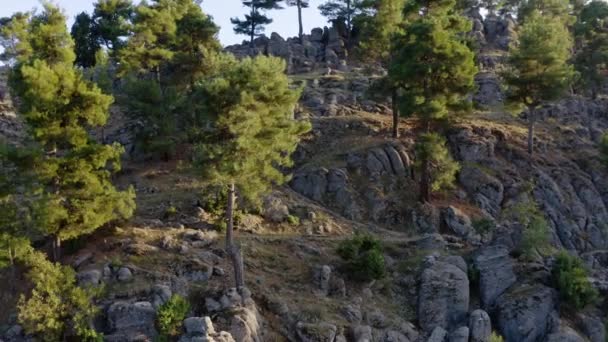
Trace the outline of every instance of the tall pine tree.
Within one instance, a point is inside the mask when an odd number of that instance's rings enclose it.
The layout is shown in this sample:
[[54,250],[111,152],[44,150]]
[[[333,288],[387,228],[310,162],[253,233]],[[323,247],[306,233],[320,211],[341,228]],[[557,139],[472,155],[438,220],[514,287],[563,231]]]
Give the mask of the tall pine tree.
[[75,43],[76,60],[75,63],[81,67],[88,68],[95,65],[95,54],[100,48],[97,38],[94,32],[93,20],[85,11],[76,16],[75,21],[71,29],[71,36]]
[[564,21],[549,15],[542,15],[537,11],[533,11],[522,25],[518,29],[518,42],[511,49],[508,61],[508,69],[502,74],[508,86],[507,93],[508,99],[512,104],[525,106],[527,110],[528,132],[528,153],[533,154],[535,124],[536,120],[535,110],[543,103],[555,100],[562,96],[569,86],[574,74],[572,66],[568,64],[571,54],[572,42],[571,35],[564,23]]
[[19,111],[26,123],[32,138],[40,148],[42,155],[34,167],[37,179],[43,188],[46,215],[42,227],[44,233],[53,238],[55,258],[59,257],[61,241],[75,238],[84,234],[90,233],[114,219],[131,217],[134,209],[134,190],[120,191],[111,184],[111,175],[120,169],[120,159],[123,149],[120,145],[102,145],[93,141],[88,132],[89,128],[102,126],[107,120],[112,97],[102,94],[97,87],[84,80],[82,74],[74,66],[75,57],[72,40],[66,28],[65,17],[60,10],[46,2],[42,14],[31,17],[26,15],[17,17],[4,29],[17,40],[15,46],[16,64],[10,78],[11,90],[20,100]]
[[266,11],[276,9],[281,9],[280,2],[283,0],[243,0],[243,5],[249,8],[249,14],[245,14],[244,19],[235,18],[231,18],[231,22],[234,26],[234,31],[235,33],[249,36],[250,40],[250,46],[253,47],[255,38],[263,33],[266,26],[274,21],[263,13]]
[[283,60],[273,57],[259,57],[237,61],[231,56],[224,56],[216,74],[202,82],[198,89],[202,112],[206,114],[213,130],[209,132],[198,148],[198,159],[206,178],[228,190],[228,201],[226,207],[226,247],[234,260],[237,286],[242,286],[242,274],[238,274],[239,269],[238,254],[233,238],[233,220],[236,194],[244,200],[257,203],[261,195],[269,190],[272,185],[284,183],[288,178],[281,169],[292,165],[291,154],[295,149],[302,134],[311,129],[309,123],[293,120],[293,111],[299,97],[299,91],[291,89],[288,77],[284,74],[286,65]]
[[605,81],[608,70],[608,4],[602,1],[594,0],[587,4],[582,9],[575,25],[575,38],[576,52],[574,61],[576,70],[578,71],[581,77],[581,85],[587,90],[591,92],[592,98],[596,98],[598,93]]
[[99,44],[106,47],[112,57],[115,57],[118,51],[123,48],[125,39],[130,33],[131,20],[134,13],[134,7],[131,0],[99,0],[94,6],[94,10],[92,15],[92,19],[94,23],[94,32]]
[[[474,54],[464,41],[466,32],[470,31],[470,22],[459,14],[455,7],[455,0],[441,0],[437,1],[411,1],[406,5],[406,25],[403,34],[399,36],[395,43],[396,50],[389,68],[389,75],[392,84],[397,84],[403,89],[400,98],[400,107],[402,115],[418,117],[426,134],[430,134],[433,122],[448,119],[451,115],[471,110],[471,103],[467,96],[474,90],[474,76],[477,71],[474,61]],[[425,201],[429,200],[430,192],[436,180],[431,178],[438,176],[433,171],[433,157],[428,152],[419,155],[421,200]],[[428,145],[417,148],[422,151],[448,150],[435,139],[426,139],[422,136],[421,143]],[[446,172],[455,172],[455,168],[445,168]],[[452,179],[450,175],[443,175],[442,179]]]
[[303,23],[302,10],[309,7],[309,1],[311,0],[286,0],[288,6],[293,6],[297,7],[298,15],[298,28],[299,26],[298,35],[301,43],[302,43],[303,31]]

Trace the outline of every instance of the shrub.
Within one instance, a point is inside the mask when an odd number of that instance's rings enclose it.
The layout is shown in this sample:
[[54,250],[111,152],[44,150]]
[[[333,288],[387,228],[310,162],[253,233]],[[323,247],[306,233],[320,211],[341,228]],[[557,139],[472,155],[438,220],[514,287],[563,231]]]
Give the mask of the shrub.
[[182,323],[190,309],[189,303],[182,297],[174,294],[170,299],[159,308],[157,318],[157,323],[160,333],[164,336],[176,336],[182,333]]
[[492,332],[492,334],[490,336],[489,342],[504,342],[504,341],[503,337],[499,335],[495,332]]
[[572,255],[565,251],[561,251],[557,256],[552,272],[553,281],[555,286],[558,290],[561,298],[575,309],[581,309],[594,302],[598,299],[598,291],[593,287],[588,278],[588,273],[580,258]]
[[172,205],[167,208],[166,208],[164,216],[165,218],[169,218],[174,216],[176,215],[178,211],[176,207]]
[[292,215],[288,215],[287,218],[287,222],[291,225],[298,225],[300,224],[300,220],[299,217]]
[[495,228],[495,224],[493,220],[486,218],[479,218],[481,219],[474,220],[472,223],[473,227],[477,233],[482,234],[484,234],[493,231]]
[[385,267],[383,254],[381,244],[379,240],[370,235],[357,235],[354,238],[342,241],[337,250],[338,255],[345,261],[344,269],[354,278],[360,280],[365,280],[378,279],[383,277],[385,273]]
[[69,267],[48,261],[44,254],[32,250],[24,259],[25,264],[31,268],[27,276],[34,286],[28,299],[22,294],[17,305],[18,311],[18,320],[28,334],[33,334],[45,341],[60,341],[67,337],[77,337],[81,341],[98,341],[102,338],[92,327],[92,322],[98,311],[92,301],[100,293],[102,289],[81,288],[76,285],[75,271]]
[[531,260],[537,252],[543,253],[551,249],[549,224],[535,202],[521,202],[510,208],[507,212],[507,216],[523,225],[522,239],[519,248],[524,257]]

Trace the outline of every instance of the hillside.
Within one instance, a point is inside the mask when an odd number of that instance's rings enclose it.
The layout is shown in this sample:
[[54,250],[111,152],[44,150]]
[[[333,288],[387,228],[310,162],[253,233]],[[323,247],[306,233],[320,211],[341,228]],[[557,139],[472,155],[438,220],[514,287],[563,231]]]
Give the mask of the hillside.
[[[334,28],[314,29],[303,41],[281,38],[278,34],[256,39],[256,51],[286,58],[292,84],[304,86],[294,117],[311,120],[312,128],[294,154],[293,177],[287,185],[277,186],[262,200],[262,208],[239,215],[236,237],[242,246],[246,287],[234,288],[232,263],[226,252],[217,209],[219,198],[184,160],[161,161],[145,159],[134,146],[133,123],[114,105],[110,124],[93,136],[104,143],[119,142],[128,147],[122,170],[114,179],[119,188],[135,187],[137,208],[134,217],[67,243],[63,263],[75,267],[79,286],[103,287],[103,294],[96,302],[102,314],[93,324],[106,341],[154,341],[158,337],[157,310],[175,293],[187,298],[191,306],[179,341],[291,341],[318,342],[367,341],[394,342],[489,341],[490,331],[497,331],[508,342],[606,341],[606,301],[577,311],[562,302],[550,273],[556,259],[550,252],[530,260],[522,257],[520,247],[525,228],[520,224],[521,204],[534,201],[549,224],[551,249],[565,249],[581,258],[590,270],[592,284],[605,297],[608,292],[608,172],[601,162],[597,146],[608,127],[608,98],[591,99],[571,96],[541,109],[534,155],[526,153],[527,123],[505,111],[498,74],[513,32],[513,20],[475,16],[472,36],[479,43],[476,112],[453,120],[446,134],[450,152],[461,165],[455,188],[433,195],[431,202],[419,203],[419,187],[414,144],[421,125],[415,118],[401,118],[398,138],[390,138],[392,114],[389,101],[369,100],[366,90],[381,73],[346,61],[344,41]],[[358,234],[370,234],[381,242],[386,274],[381,280],[358,281],[346,270],[337,250],[341,242]],[[15,319],[17,295],[28,290],[25,280],[13,291],[8,284],[0,285],[0,342],[32,341]],[[0,84],[0,136],[12,142],[21,140],[25,131],[7,98],[1,100],[6,87]],[[244,56],[252,51],[243,44],[226,50]],[[180,147],[176,155],[187,155],[187,147]]]

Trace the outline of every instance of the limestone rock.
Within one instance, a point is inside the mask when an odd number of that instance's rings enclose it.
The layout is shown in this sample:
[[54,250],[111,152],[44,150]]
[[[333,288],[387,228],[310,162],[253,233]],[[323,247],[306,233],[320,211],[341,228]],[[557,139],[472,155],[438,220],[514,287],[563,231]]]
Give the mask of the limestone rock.
[[494,303],[497,298],[516,282],[516,276],[513,270],[513,262],[510,257],[506,247],[499,245],[484,247],[475,254],[473,258],[473,263],[475,268],[479,273],[479,282],[481,302],[484,308],[490,308]]
[[108,308],[107,315],[108,328],[114,333],[110,337],[106,337],[107,340],[120,340],[120,336],[133,340],[136,336],[144,336],[151,339],[158,335],[155,328],[156,311],[150,302],[137,302],[133,303],[123,302],[115,302]]
[[99,270],[90,270],[86,271],[78,272],[77,276],[77,280],[78,284],[81,287],[92,286],[97,286],[101,284],[102,274]]
[[470,342],[489,342],[490,336],[492,332],[491,320],[487,312],[478,309],[474,311],[470,314],[469,320]]
[[323,342],[334,341],[337,333],[337,328],[335,325],[323,322],[321,323],[308,323],[298,322],[296,326],[296,335],[301,342]]

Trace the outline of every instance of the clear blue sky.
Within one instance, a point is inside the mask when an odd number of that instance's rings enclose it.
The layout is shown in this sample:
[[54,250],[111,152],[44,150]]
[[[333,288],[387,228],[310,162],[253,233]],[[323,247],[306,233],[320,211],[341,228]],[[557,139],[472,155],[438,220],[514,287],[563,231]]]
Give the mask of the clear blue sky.
[[[230,17],[241,16],[246,12],[246,8],[243,7],[240,0],[204,0],[202,6],[204,12],[213,16],[215,21],[221,28],[219,38],[224,45],[239,43],[247,37],[244,36],[238,36],[233,33],[232,26],[230,22]],[[284,37],[296,36],[298,31],[297,16],[297,12],[294,7],[290,7],[283,10],[269,12],[269,16],[273,17],[274,22],[267,27],[266,34],[269,36],[271,32],[277,32]],[[38,0],[0,0],[0,17],[9,16],[13,13],[19,11],[27,11],[41,6]],[[69,25],[71,25],[74,16],[83,11],[91,12],[93,4],[97,0],[52,0],[65,10],[69,18]],[[327,25],[326,20],[318,13],[317,6],[324,1],[321,0],[311,0],[311,7],[303,10],[304,24],[304,28],[305,32],[309,32],[313,27],[321,27]],[[139,3],[139,0],[134,0],[134,3]]]

